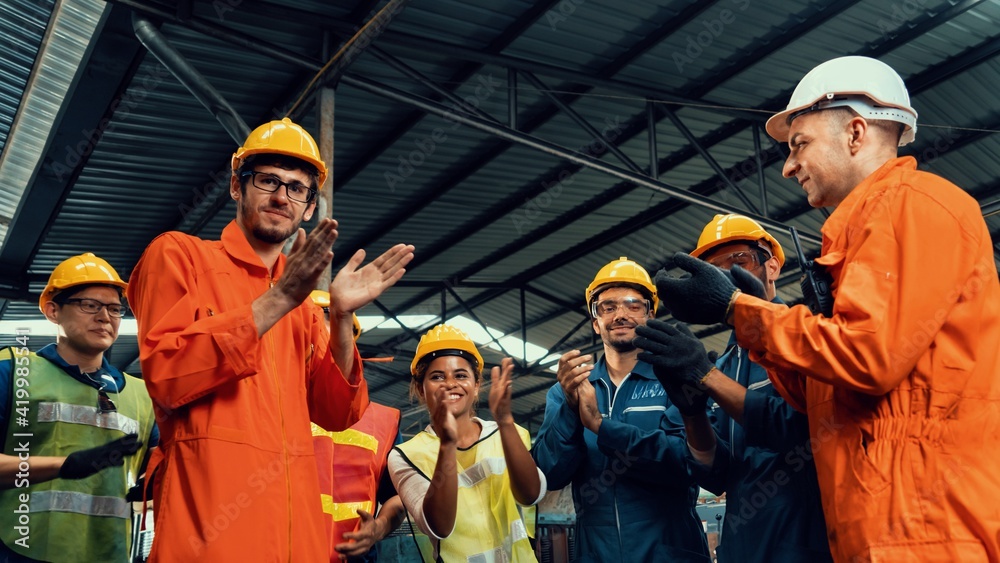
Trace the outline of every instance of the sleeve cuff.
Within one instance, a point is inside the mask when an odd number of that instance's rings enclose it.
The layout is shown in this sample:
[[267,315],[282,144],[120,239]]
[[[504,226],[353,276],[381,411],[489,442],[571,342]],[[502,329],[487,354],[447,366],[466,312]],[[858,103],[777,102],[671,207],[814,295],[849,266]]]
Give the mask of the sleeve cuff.
[[707,467],[711,467],[713,465],[717,449],[717,445],[714,445],[710,450],[704,451],[695,449],[688,441],[687,445],[693,459],[698,463]]

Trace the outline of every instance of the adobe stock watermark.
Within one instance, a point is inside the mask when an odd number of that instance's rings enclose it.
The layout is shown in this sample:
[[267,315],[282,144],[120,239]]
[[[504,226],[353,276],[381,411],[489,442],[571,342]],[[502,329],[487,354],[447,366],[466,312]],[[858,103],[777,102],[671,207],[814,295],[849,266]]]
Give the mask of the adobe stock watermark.
[[[682,52],[675,52],[671,55],[678,72],[684,72],[684,65],[693,63],[717,38],[721,36],[726,27],[736,21],[737,15],[734,11],[728,8],[723,8],[713,17],[701,20],[701,25],[704,29],[693,35],[689,34],[686,38],[686,45]],[[743,12],[750,6],[750,0],[728,0],[739,12]]]
[[125,94],[115,99],[110,106],[109,118],[104,116],[94,130],[85,129],[81,131],[82,140],[75,144],[65,146],[66,154],[62,161],[49,164],[49,171],[58,181],[62,181],[67,175],[71,173],[80,162],[91,154],[104,134],[114,130],[118,124],[128,119],[132,112],[148,95],[159,87],[169,73],[166,67],[158,63],[149,69],[143,77],[133,79],[133,83],[140,86],[127,89]]
[[[252,512],[259,518],[259,512],[247,511],[253,503],[255,497],[261,495],[285,473],[285,465],[280,458],[274,458],[267,466],[251,472],[246,481],[247,489],[239,493],[228,502],[219,503],[215,512],[204,517],[200,523],[201,537],[192,535],[188,538],[189,546],[196,555],[200,555],[207,545],[219,539],[241,515],[247,512]],[[285,488],[282,481],[281,486]]]
[[555,31],[558,25],[568,19],[576,10],[580,6],[584,4],[587,0],[563,0],[557,5],[546,13],[546,20],[550,28]]
[[[402,184],[436,151],[438,147],[449,139],[445,126],[438,126],[429,134],[424,137],[413,142],[414,150],[401,152],[397,156],[394,169],[386,170],[383,175],[387,186],[394,194],[397,185]],[[449,110],[444,119],[451,122],[450,131],[457,128],[462,124],[454,118],[458,113],[471,114],[473,109],[478,109],[482,102],[490,98],[503,83],[491,74],[487,75],[479,74],[476,78],[473,94],[465,97],[460,104],[453,102],[448,103]]]
[[[919,487],[909,492],[918,498],[910,503],[908,510],[905,506],[900,515],[882,526],[878,534],[868,541],[868,546],[885,546],[922,535],[928,524],[924,506],[939,506],[946,503],[949,496],[966,496],[968,491],[963,494],[962,479],[971,468],[962,461],[951,455],[940,455],[938,476],[928,487]],[[852,563],[871,563],[872,559],[866,546],[864,552],[852,555],[849,560]],[[957,486],[960,492],[954,492]]]
[[598,503],[604,493],[616,483],[619,478],[627,472],[639,459],[616,449],[612,462],[600,474],[581,485],[579,492],[580,500],[580,506],[575,507],[578,521],[588,508]]
[[[734,189],[746,188],[748,190],[756,190],[756,178],[761,172],[757,166],[757,150],[746,150],[747,158],[740,163],[734,165],[727,176],[728,182],[721,178],[715,183],[714,199],[723,203],[729,203],[735,199],[741,207],[745,204],[733,193]],[[761,149],[759,157],[762,164],[767,162],[773,154],[782,156],[780,144],[772,140],[771,144]]]
[[912,18],[927,9],[928,0],[905,0],[901,2],[894,3],[887,17],[879,18],[876,23],[878,29],[884,39],[890,39],[894,36],[894,32],[910,22]]
[[242,4],[244,0],[214,0],[212,3],[212,7],[217,19],[221,22],[225,22],[225,18],[228,13],[234,11]]
[[200,186],[192,188],[193,197],[191,203],[182,202],[178,205],[178,209],[182,217],[182,222],[186,221],[191,213],[200,208],[207,202],[213,202],[224,193],[228,192],[230,184],[231,173],[228,167],[209,174],[208,173],[209,180]]
[[800,444],[785,453],[783,460],[790,470],[778,469],[769,475],[767,479],[757,481],[755,491],[740,499],[739,506],[727,511],[726,519],[733,531],[750,521],[774,498],[778,495],[779,491],[790,483],[794,475],[804,470],[815,471],[814,460],[818,453],[845,427],[845,423],[838,423],[831,417],[820,420],[814,436],[809,438],[804,444]]
[[[552,205],[563,193],[563,187],[573,183],[573,173],[562,169],[554,181],[549,181],[542,184],[544,189],[541,193],[534,197],[526,199],[524,205],[510,214],[511,219],[519,236],[524,235],[541,215],[543,211]],[[592,158],[599,158],[609,150],[609,146],[622,135],[621,116],[604,119],[605,126],[602,130],[599,137],[582,146],[576,151]]]

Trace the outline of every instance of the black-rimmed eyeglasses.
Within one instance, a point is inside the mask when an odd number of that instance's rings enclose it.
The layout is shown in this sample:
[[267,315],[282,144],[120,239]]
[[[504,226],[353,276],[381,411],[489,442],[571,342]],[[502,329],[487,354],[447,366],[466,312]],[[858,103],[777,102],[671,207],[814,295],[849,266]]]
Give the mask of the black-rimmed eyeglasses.
[[117,318],[122,318],[128,311],[128,307],[120,303],[104,303],[97,300],[86,298],[71,298],[56,302],[63,304],[73,304],[79,307],[84,313],[93,314],[97,314],[104,308],[106,308],[110,317]]
[[287,197],[291,200],[301,203],[309,203],[315,198],[317,191],[299,182],[284,182],[276,175],[259,171],[245,171],[241,173],[241,177],[251,177],[251,182],[255,188],[268,193],[274,193],[285,185]]

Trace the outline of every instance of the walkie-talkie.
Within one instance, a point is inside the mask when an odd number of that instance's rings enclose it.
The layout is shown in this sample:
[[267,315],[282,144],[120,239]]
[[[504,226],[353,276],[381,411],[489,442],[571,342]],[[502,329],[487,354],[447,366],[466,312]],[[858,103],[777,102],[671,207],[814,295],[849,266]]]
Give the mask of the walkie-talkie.
[[823,266],[805,258],[795,226],[789,228],[803,274],[800,280],[800,284],[804,302],[813,314],[820,314],[827,317],[832,317],[833,299],[831,290],[832,282],[832,277]]

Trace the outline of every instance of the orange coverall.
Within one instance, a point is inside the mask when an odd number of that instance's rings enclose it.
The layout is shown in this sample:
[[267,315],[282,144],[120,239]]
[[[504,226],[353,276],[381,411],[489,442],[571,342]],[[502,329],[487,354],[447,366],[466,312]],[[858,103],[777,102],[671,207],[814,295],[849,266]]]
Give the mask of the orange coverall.
[[776,388],[795,408],[808,413],[811,439],[796,455],[814,455],[832,552],[837,561],[1000,561],[1000,292],[990,236],[977,202],[956,186],[933,174],[917,171],[913,157],[892,159],[857,186],[824,223],[822,262],[833,276],[835,301],[832,318],[812,315],[805,306],[786,308],[741,294],[733,310],[738,343],[750,350],[751,359],[766,367]]
[[142,372],[154,404],[161,435],[160,456],[149,465],[162,461],[155,479],[155,538],[150,561],[246,561],[327,562],[329,558],[309,420],[332,430],[344,430],[359,419],[369,401],[356,350],[352,375],[359,383],[350,386],[329,352],[329,334],[320,310],[307,301],[283,317],[259,339],[250,303],[266,291],[285,268],[285,256],[278,257],[273,279],[235,222],[229,223],[219,241],[207,241],[175,232],[163,234],[150,243],[131,275],[127,298],[138,320]]

